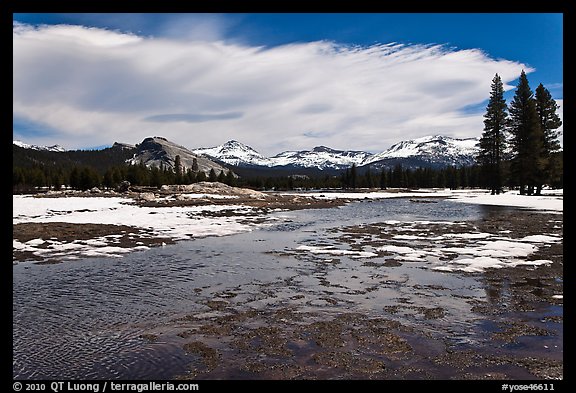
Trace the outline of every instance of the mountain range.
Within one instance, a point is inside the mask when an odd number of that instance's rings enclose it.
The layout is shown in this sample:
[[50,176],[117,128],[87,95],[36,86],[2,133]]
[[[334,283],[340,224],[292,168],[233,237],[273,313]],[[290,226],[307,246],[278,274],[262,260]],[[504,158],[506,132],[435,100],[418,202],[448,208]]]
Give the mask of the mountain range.
[[[184,169],[191,168],[196,165],[200,171],[207,173],[213,169],[217,173],[231,169],[240,176],[334,173],[350,167],[354,164],[361,170],[391,168],[399,164],[406,168],[440,168],[448,166],[465,166],[473,164],[477,149],[478,138],[460,139],[437,135],[399,142],[385,151],[377,154],[361,151],[336,150],[325,146],[317,146],[310,150],[286,151],[267,158],[249,146],[234,140],[215,147],[190,149],[158,136],[145,138],[140,144],[132,145],[117,142],[111,147],[103,150],[102,159],[107,161],[106,157],[122,155],[122,160],[131,164],[143,163],[147,166],[174,168],[176,156],[180,156],[180,162]],[[14,151],[18,153],[20,163],[25,153],[35,151],[50,155],[51,160],[68,151],[56,145],[48,147],[31,145],[18,141],[13,141]],[[37,155],[34,160],[39,161]]]
[[335,150],[324,146],[316,146],[312,150],[286,151],[271,157],[265,157],[252,148],[237,141],[233,140],[216,147],[194,149],[192,152],[235,167],[250,167],[311,168],[321,170],[341,170],[352,166],[377,168],[392,167],[398,164],[411,168],[424,167],[430,167],[437,168],[449,166],[465,166],[473,164],[477,149],[478,138],[460,139],[437,135],[399,142],[383,152],[375,154],[362,151]]

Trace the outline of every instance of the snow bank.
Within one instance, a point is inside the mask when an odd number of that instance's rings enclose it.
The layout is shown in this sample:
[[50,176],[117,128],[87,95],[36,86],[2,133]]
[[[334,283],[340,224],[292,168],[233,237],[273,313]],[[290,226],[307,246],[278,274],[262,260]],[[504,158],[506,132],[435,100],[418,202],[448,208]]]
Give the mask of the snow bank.
[[[243,205],[235,205],[172,207],[139,207],[130,198],[110,197],[95,197],[35,198],[31,196],[14,195],[13,200],[13,223],[36,222],[61,222],[83,224],[107,224],[133,226],[144,229],[152,236],[164,237],[176,240],[189,239],[195,237],[220,236],[249,231],[259,224],[253,222],[254,209]],[[115,241],[113,235],[100,238],[68,243],[60,243],[52,240],[47,248],[44,239],[35,239],[25,243],[14,241],[13,248],[22,251],[29,251],[36,254],[55,257],[65,255],[116,255],[135,250],[143,250],[144,246],[133,248],[122,248],[110,245]],[[218,217],[218,213],[223,213],[223,217]]]
[[425,197],[429,196],[438,197],[447,197],[451,195],[450,189],[424,189],[414,190],[413,192],[397,191],[390,189],[390,190],[370,192],[316,192],[294,193],[287,193],[283,195],[294,195],[306,197],[312,197],[318,199],[332,200],[337,199],[359,200],[368,199],[406,198],[409,197]]
[[419,189],[409,192],[390,189],[386,190],[373,192],[323,192],[291,193],[286,195],[294,195],[311,197],[330,200],[335,199],[359,200],[368,199],[404,198],[425,197],[446,197],[456,202],[478,204],[504,206],[527,208],[555,212],[563,212],[563,190],[543,190],[541,196],[531,196],[519,195],[517,191],[511,191],[498,195],[490,195],[490,191],[474,189],[461,190],[439,189]]
[[493,195],[486,191],[472,190],[456,190],[452,192],[451,199],[456,202],[476,204],[505,206],[517,207],[563,213],[563,193],[558,191],[557,193],[549,193],[552,195],[532,196],[521,195],[516,191],[510,191],[503,194]]
[[[249,230],[253,225],[239,222],[246,220],[245,214],[252,212],[252,208],[241,205],[218,205],[175,207],[141,207],[132,203],[132,199],[126,198],[100,197],[36,198],[28,196],[13,196],[13,223],[30,222],[54,222],[108,224],[133,226],[150,230],[153,233],[179,239],[190,238],[194,236],[225,235]],[[219,217],[204,217],[203,213],[210,212],[215,213],[229,211],[239,216]]]

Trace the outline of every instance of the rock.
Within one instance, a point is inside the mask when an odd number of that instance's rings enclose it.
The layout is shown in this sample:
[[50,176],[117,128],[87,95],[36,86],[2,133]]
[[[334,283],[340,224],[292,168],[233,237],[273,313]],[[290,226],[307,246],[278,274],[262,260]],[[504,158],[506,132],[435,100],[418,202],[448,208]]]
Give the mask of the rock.
[[98,188],[96,187],[94,187],[88,191],[91,193],[101,193],[101,190]]
[[139,199],[145,201],[154,201],[156,198],[155,194],[150,192],[142,192],[144,193],[140,193],[138,196]]
[[218,182],[201,182],[185,185],[165,185],[161,186],[161,191],[167,192],[180,193],[214,194],[217,195],[244,196],[248,196],[254,198],[265,198],[269,195],[261,192],[249,189],[228,186],[228,185]]
[[132,184],[128,181],[121,181],[117,187],[117,191],[120,192],[128,192],[131,185]]

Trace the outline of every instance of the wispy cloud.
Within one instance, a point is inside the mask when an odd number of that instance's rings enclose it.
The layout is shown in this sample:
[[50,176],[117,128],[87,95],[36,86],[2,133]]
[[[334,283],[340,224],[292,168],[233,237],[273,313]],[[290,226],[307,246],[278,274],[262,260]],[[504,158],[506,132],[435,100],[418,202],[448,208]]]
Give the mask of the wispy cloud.
[[219,120],[224,120],[237,119],[242,117],[242,113],[238,112],[228,112],[230,113],[212,114],[163,114],[151,116],[144,118],[143,121],[156,122],[166,123],[169,122],[183,122],[192,123],[212,121]]
[[217,28],[203,40],[174,38],[176,32],[158,37],[145,37],[101,29],[67,25],[33,27],[14,24],[13,43],[14,88],[13,93],[14,116],[58,131],[53,137],[53,142],[71,148],[100,145],[117,141],[137,143],[149,135],[161,135],[189,147],[212,146],[233,138],[251,145],[265,154],[273,154],[284,149],[304,149],[320,144],[338,148],[379,151],[400,140],[438,133],[458,137],[480,136],[483,127],[482,114],[469,109],[488,98],[492,77],[497,72],[506,84],[514,81],[522,70],[533,71],[527,65],[502,59],[494,59],[478,49],[457,50],[438,45],[404,45],[393,43],[362,47],[322,41],[263,48],[218,39]]

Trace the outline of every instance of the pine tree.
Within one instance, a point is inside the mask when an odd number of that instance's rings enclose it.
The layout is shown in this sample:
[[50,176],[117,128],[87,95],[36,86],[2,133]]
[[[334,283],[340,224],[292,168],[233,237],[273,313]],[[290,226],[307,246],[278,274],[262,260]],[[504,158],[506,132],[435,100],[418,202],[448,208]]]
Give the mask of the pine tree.
[[507,108],[504,96],[503,82],[497,73],[492,81],[490,97],[484,117],[484,131],[479,142],[479,153],[477,159],[481,166],[486,177],[492,195],[502,193],[502,166],[501,164],[505,147],[505,132],[508,120]]
[[196,180],[197,182],[201,182],[206,181],[206,176],[205,172],[201,171],[199,171],[196,176]]
[[196,173],[190,168],[189,167],[186,171],[186,175],[185,178],[187,183],[190,184],[195,183],[196,181]]
[[352,164],[350,171],[350,175],[349,179],[350,183],[350,187],[353,189],[356,189],[357,185],[357,170],[355,162],[354,164]]
[[181,184],[182,182],[183,167],[181,163],[181,159],[180,155],[176,155],[175,158],[174,162],[175,182],[177,184]]
[[[558,155],[553,153],[560,151],[560,145],[558,139],[560,133],[556,130],[563,124],[557,113],[558,106],[548,90],[541,84],[537,87],[535,96],[537,109],[542,135],[542,153],[544,162],[544,174],[546,182],[551,183],[555,182],[559,176],[558,169],[560,163],[557,162]],[[541,186],[537,187],[536,194],[540,194]]]
[[217,181],[221,183],[225,183],[226,176],[225,175],[223,170],[221,170],[217,178]]
[[342,171],[341,179],[342,189],[346,189],[349,187],[350,177],[350,170],[347,168],[343,173]]
[[74,166],[71,171],[69,177],[69,184],[71,188],[76,189],[80,189],[81,182],[80,179],[80,171],[78,167]]
[[374,186],[374,181],[372,173],[370,169],[370,167],[368,167],[364,175],[365,179],[365,186],[368,188],[373,188]]
[[233,171],[230,169],[229,169],[226,175],[226,179],[225,183],[230,186],[235,186],[236,184],[236,179],[235,179]]
[[380,189],[386,189],[387,187],[387,178],[385,168],[382,168],[382,170],[380,176]]
[[211,182],[216,182],[217,180],[217,176],[215,171],[214,168],[211,168],[209,174],[208,181]]
[[404,187],[406,186],[405,181],[404,172],[403,168],[401,164],[396,164],[393,169],[392,171],[391,182],[391,186],[397,188]]
[[510,122],[511,143],[513,150],[513,154],[511,168],[515,183],[520,186],[520,195],[532,195],[534,192],[534,188],[542,184],[544,164],[542,143],[543,139],[535,100],[524,71],[522,71],[515,94],[509,108]]

